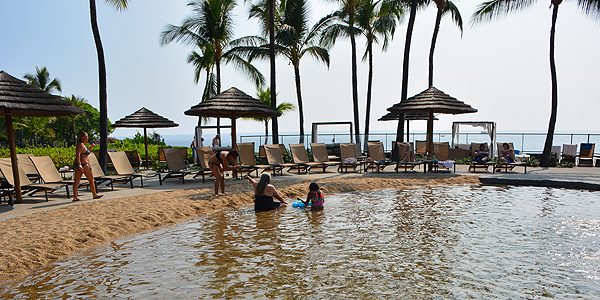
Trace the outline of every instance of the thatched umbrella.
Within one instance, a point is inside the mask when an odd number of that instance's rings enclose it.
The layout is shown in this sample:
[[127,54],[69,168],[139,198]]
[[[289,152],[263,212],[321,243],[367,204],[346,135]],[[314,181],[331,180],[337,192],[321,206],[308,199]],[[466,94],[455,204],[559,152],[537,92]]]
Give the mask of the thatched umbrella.
[[184,113],[187,115],[203,117],[219,117],[230,118],[232,121],[232,148],[235,149],[236,145],[236,119],[247,117],[277,117],[281,115],[276,109],[261,102],[234,87],[231,88],[192,107]]
[[179,126],[179,125],[170,120],[163,117],[149,110],[143,107],[132,114],[121,119],[117,121],[110,126],[114,127],[135,128],[143,128],[144,130],[145,155],[146,159],[146,168],[149,168],[148,150],[147,141],[147,128],[166,128],[175,127]]
[[[410,121],[417,120],[426,120],[430,119],[427,113],[406,113],[404,118],[407,122],[405,123],[407,124],[406,129],[407,141],[408,141],[410,133],[409,124]],[[401,118],[399,113],[393,113],[391,112],[381,117],[378,121],[397,121]],[[434,120],[439,120],[438,118],[434,117]]]
[[439,90],[434,87],[431,87],[426,90],[395,105],[387,109],[389,111],[395,113],[413,113],[424,112],[428,114],[427,132],[428,136],[427,151],[429,156],[433,154],[433,127],[434,113],[451,114],[460,114],[477,112],[477,109],[472,108],[471,106],[448,95]]
[[5,116],[11,157],[17,203],[22,201],[22,197],[19,177],[14,134],[12,120],[12,116],[31,116],[40,117],[65,116],[83,114],[85,110],[73,106],[72,102],[64,100],[59,96],[53,95],[14,77],[3,71],[0,71],[0,116]]

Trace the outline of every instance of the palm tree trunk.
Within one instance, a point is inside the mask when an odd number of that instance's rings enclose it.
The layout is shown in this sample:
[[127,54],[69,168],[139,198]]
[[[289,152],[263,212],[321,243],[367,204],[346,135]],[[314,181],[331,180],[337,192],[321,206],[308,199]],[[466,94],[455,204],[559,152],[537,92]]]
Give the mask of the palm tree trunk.
[[356,143],[360,145],[360,132],[359,117],[358,94],[357,66],[356,41],[355,42],[354,24],[354,16],[355,12],[354,7],[356,3],[352,0],[349,15],[349,22],[350,36],[352,56],[352,95],[353,103],[354,117],[355,137]]
[[373,71],[373,64],[372,45],[372,41],[369,41],[368,48],[369,69],[368,78],[367,90],[366,107],[365,132],[364,130],[364,149],[368,149],[369,131],[370,122],[371,102],[372,87]]
[[107,150],[108,125],[107,123],[107,96],[106,73],[104,54],[101,40],[97,23],[97,18],[95,0],[90,0],[90,16],[92,29],[97,52],[99,73],[99,103],[100,125],[100,141],[99,162],[102,169],[106,174]]
[[[277,104],[276,97],[277,93],[276,86],[276,76],[275,53],[274,16],[274,12],[275,0],[268,0],[269,20],[268,19],[269,33],[269,42],[270,74],[271,101],[271,107],[277,110]],[[277,117],[272,117],[272,135],[273,133],[272,142],[274,144],[278,144],[278,121]]]
[[264,144],[267,144],[268,142],[268,121],[265,121],[265,140]]
[[295,80],[297,97],[299,114],[299,128],[300,134],[299,143],[304,143],[304,124],[303,105],[301,93],[300,71],[299,70],[299,62],[295,62],[294,65]]
[[[402,83],[401,98],[401,102],[406,101],[408,92],[408,82],[409,60],[411,42],[412,38],[412,34],[414,26],[416,16],[417,0],[412,0],[411,4],[410,13],[407,29],[405,44],[403,66]],[[397,133],[396,141],[403,142],[404,140],[404,114],[400,114]]]
[[73,136],[73,140],[74,144],[76,144],[77,136],[75,124],[75,120],[73,119],[72,118],[72,122]]
[[552,97],[551,112],[548,130],[540,165],[542,167],[549,167],[551,160],[551,150],[553,142],[553,138],[557,116],[558,100],[558,87],[556,69],[554,54],[555,52],[555,29],[559,6],[560,2],[558,4],[554,3],[553,4],[552,23],[550,35],[550,66],[551,76],[552,92],[551,99]]
[[[221,75],[220,60],[217,60],[216,64],[217,78],[217,89],[216,94],[219,94],[221,91]],[[220,118],[217,118],[217,133],[220,137],[221,133],[221,129],[220,126],[221,126],[220,122]],[[221,146],[221,145],[222,144],[218,145]]]
[[439,31],[442,15],[443,10],[438,8],[434,30],[431,43],[429,57],[429,87],[433,87],[433,78],[434,58],[434,52]]

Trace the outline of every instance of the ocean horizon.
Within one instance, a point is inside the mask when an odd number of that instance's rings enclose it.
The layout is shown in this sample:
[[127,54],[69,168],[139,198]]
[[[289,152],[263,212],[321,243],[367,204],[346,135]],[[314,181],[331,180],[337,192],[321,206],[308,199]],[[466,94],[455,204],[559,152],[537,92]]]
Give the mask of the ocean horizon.
[[[516,150],[523,152],[534,153],[541,153],[543,149],[547,134],[539,132],[517,133],[512,132],[508,133],[498,132],[496,142],[512,142]],[[560,146],[564,144],[595,143],[600,144],[600,133],[555,133],[553,145]],[[318,143],[337,143],[352,142],[348,132],[319,132]],[[190,147],[194,137],[194,134],[175,134],[173,135],[161,135],[167,145],[181,147]],[[459,143],[486,142],[490,141],[489,134],[480,132],[461,132]],[[257,147],[265,143],[264,137],[264,133],[244,133],[238,135],[238,142],[254,142]],[[371,133],[368,140],[378,140],[383,142],[387,152],[391,148],[391,144],[395,137],[395,133]],[[285,133],[280,133],[280,143],[285,144],[290,144],[299,143],[299,135],[287,132]],[[438,133],[434,133],[434,142],[452,142],[452,137],[451,133],[443,132]],[[231,136],[227,133],[221,135],[221,145],[225,147],[231,145]],[[422,132],[410,133],[411,141],[426,139],[426,133]],[[215,134],[205,135],[205,146],[209,146]],[[311,140],[310,133],[306,135],[304,143],[309,144]],[[131,138],[130,136],[112,136],[119,139]]]

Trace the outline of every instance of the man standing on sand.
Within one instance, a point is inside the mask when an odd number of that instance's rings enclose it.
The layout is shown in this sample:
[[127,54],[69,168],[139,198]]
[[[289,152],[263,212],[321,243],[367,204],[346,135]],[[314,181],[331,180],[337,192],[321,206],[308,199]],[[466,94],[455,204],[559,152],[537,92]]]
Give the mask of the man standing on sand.
[[221,146],[220,135],[218,134],[213,138],[212,143],[212,147],[219,147]]

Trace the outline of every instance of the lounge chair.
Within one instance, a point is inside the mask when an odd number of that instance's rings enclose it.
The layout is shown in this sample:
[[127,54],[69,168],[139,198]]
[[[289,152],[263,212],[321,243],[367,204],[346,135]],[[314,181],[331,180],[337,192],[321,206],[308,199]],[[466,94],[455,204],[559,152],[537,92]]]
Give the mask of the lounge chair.
[[199,172],[193,176],[195,178],[199,176],[203,176],[202,177],[203,182],[205,182],[205,176],[207,175],[211,175],[212,173],[211,169],[209,168],[209,164],[208,162],[210,158],[213,154],[212,149],[211,147],[195,147],[195,149],[198,162],[199,161],[201,169],[197,171]]
[[561,161],[571,162],[574,164],[576,163],[577,151],[577,145],[575,145],[563,144],[561,159]]
[[552,146],[551,151],[551,157],[554,162],[557,162],[559,160],[561,153],[561,146]]
[[125,151],[127,157],[131,165],[136,168],[139,169],[142,163],[141,158],[138,153],[137,150],[134,150],[130,151]]
[[281,175],[284,168],[289,168],[288,171],[297,169],[299,175],[302,171],[307,172],[308,166],[303,164],[293,163],[285,163],[283,158],[280,145],[264,145],[268,163],[272,167],[274,176],[277,169]]
[[449,152],[450,146],[448,142],[434,142],[434,150],[433,148],[434,157],[438,160],[438,164],[434,164],[434,171],[438,171],[441,166],[443,168],[449,172],[452,168],[455,173],[455,165],[454,161],[450,160]]
[[314,162],[327,164],[327,166],[337,166],[341,163],[336,161],[331,161],[329,160],[329,156],[327,152],[327,148],[325,144],[323,143],[311,143],[311,149],[313,157]]
[[[168,178],[180,178],[183,185],[185,182],[185,176],[191,174],[200,172],[201,171],[189,169],[187,165],[184,157],[181,150],[178,148],[170,148],[168,149],[163,149],[165,157],[167,163],[167,167],[168,171],[166,175],[159,179],[161,185],[164,180]],[[193,175],[199,175],[195,174]]]
[[420,154],[423,155],[427,154],[427,141],[415,141],[415,150],[416,154]]
[[[499,160],[494,169],[494,173],[500,170],[504,169],[506,174],[509,170],[511,171],[517,166],[523,166],[524,168],[524,173],[526,174],[527,167],[527,163],[525,162],[517,162],[515,159],[515,162],[511,163],[505,162],[507,163],[505,163],[500,160]],[[502,153],[503,145],[505,143],[497,143],[498,158],[502,157]],[[510,147],[510,148],[514,150],[514,146],[512,142],[509,143]]]
[[[48,184],[32,184],[24,170],[22,168],[21,162],[18,162],[19,177],[22,194],[32,195],[40,191],[44,191],[46,203],[48,200],[48,192],[52,192],[61,188],[67,184],[57,183]],[[0,171],[3,177],[10,186],[13,190],[15,185],[12,167],[11,160],[10,158],[0,158]],[[11,194],[13,191],[5,189],[5,191],[8,191],[9,201],[9,205],[12,205],[12,196]],[[67,189],[67,195],[68,193],[68,187]]]
[[378,142],[367,142],[368,146],[368,151],[369,157],[373,160],[370,162],[366,162],[365,172],[371,168],[376,168],[378,174],[379,173],[384,170],[386,166],[394,164],[392,161],[388,160],[386,156],[384,151],[384,147],[382,142],[376,141]]
[[594,166],[594,158],[595,144],[593,143],[581,143],[580,145],[580,149],[578,157],[578,161],[577,166]]
[[[411,161],[404,161],[400,160],[402,159],[404,155],[405,147],[410,143],[400,142],[394,142],[393,145],[393,149],[392,151],[396,152],[395,157],[397,154],[397,160],[395,170],[397,174],[400,167],[404,167],[404,172],[406,173],[409,169],[413,171],[415,167],[424,164],[424,162],[419,160]],[[416,154],[415,152],[415,156],[416,158]],[[426,168],[424,171],[426,172]]]
[[361,166],[362,162],[358,161],[356,150],[356,143],[340,143],[340,156],[341,162],[338,168],[338,173],[343,171],[347,173],[349,167],[356,171],[356,168]]
[[98,186],[103,183],[108,182],[106,185],[111,185],[111,190],[115,190],[114,189],[113,183],[130,183],[132,189],[133,187],[133,182],[134,177],[129,175],[105,175],[94,153],[89,154],[90,166],[94,175],[94,179],[97,190]]
[[114,168],[118,175],[125,176],[130,176],[134,178],[140,178],[141,182],[141,186],[143,187],[143,178],[146,178],[158,176],[159,177],[159,181],[162,185],[160,173],[156,172],[146,172],[136,173],[129,161],[125,152],[123,151],[119,151],[117,152],[108,152],[108,155],[113,163]]
[[172,147],[159,147],[158,150],[158,162],[166,163],[166,160],[164,152],[165,149],[169,149]]
[[258,169],[266,170],[272,167],[268,165],[257,165],[256,160],[254,154],[254,143],[238,143],[236,144],[239,155],[239,159],[241,163],[243,163],[242,167],[238,170],[240,177],[246,174],[250,174],[254,171],[256,171],[256,176],[259,176]]
[[31,182],[39,181],[40,177],[38,173],[29,157],[34,156],[34,155],[30,153],[28,154],[17,154],[18,163],[25,173]]
[[[469,167],[468,171],[472,171],[476,173],[477,169],[486,169],[484,170],[489,171],[488,169],[491,165],[492,167],[496,164],[490,160],[486,161],[488,162],[476,162],[475,159],[475,151],[480,149],[480,145],[485,145],[485,149],[489,152],[489,148],[487,143],[471,143],[471,155],[472,161]],[[488,153],[488,158],[489,160],[492,153]]]
[[89,182],[83,177],[80,182],[78,187],[74,187],[74,180],[64,180],[56,168],[52,160],[49,156],[44,156],[38,157],[32,156],[28,158],[33,162],[35,167],[43,182],[47,184],[65,184],[66,189],[67,193],[67,198],[70,198],[69,190],[68,189],[68,185],[72,185],[74,189],[83,186],[88,186]]
[[324,174],[329,164],[325,163],[315,162],[310,162],[307,154],[306,149],[304,144],[289,144],[289,145],[294,163],[302,164],[308,166],[307,171],[310,171],[313,167],[322,168]]

